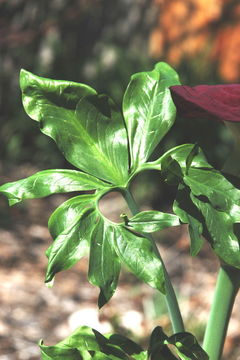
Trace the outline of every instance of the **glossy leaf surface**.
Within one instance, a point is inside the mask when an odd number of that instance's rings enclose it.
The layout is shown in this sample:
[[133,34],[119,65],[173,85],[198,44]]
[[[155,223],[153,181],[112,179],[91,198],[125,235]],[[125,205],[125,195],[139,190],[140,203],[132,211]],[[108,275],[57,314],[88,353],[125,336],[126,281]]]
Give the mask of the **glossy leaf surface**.
[[[195,256],[202,246],[201,234],[207,239],[215,252],[224,263],[235,267],[240,268],[240,247],[235,226],[240,222],[240,191],[236,188],[218,171],[211,168],[204,158],[200,162],[196,162],[193,157],[191,164],[187,167],[182,160],[187,159],[189,155],[183,153],[184,146],[175,149],[175,151],[181,150],[181,156],[173,154],[173,150],[167,155],[161,163],[163,165],[168,156],[176,161],[181,168],[181,176],[179,171],[176,176],[176,166],[173,162],[169,161],[167,171],[174,172],[179,183],[179,191],[174,206],[174,211],[180,218],[182,222],[186,222],[190,224],[191,248],[191,253]],[[200,168],[197,164],[201,164]],[[201,166],[205,163],[204,167]]]
[[121,115],[117,111],[115,106],[112,101],[106,96],[98,96],[94,90],[86,85],[63,81],[58,81],[39,77],[23,70],[20,77],[20,83],[23,95],[23,101],[24,107],[29,116],[40,123],[40,128],[43,133],[53,138],[64,155],[69,162],[82,170],[99,178],[118,184],[122,184],[127,180],[128,170],[128,160],[127,135]]
[[190,169],[189,174],[184,177],[184,184],[190,188],[190,198],[194,205],[197,207],[204,219],[204,223],[203,234],[210,243],[215,252],[220,258],[224,262],[235,267],[240,268],[240,247],[236,232],[235,231],[235,226],[240,220],[240,191],[233,186],[228,180],[224,178],[222,174],[212,169]]
[[54,346],[45,346],[41,340],[40,345],[42,360],[53,360],[57,359],[78,360],[128,360],[132,359],[139,360],[147,360],[147,356],[146,352],[142,350],[142,348],[131,340],[123,336],[113,334],[106,337],[101,334],[97,331],[88,327],[84,326],[74,331],[69,337]]
[[[178,163],[181,169],[182,169],[185,173],[187,169],[188,171],[189,165],[193,168],[212,168],[212,167],[207,161],[202,151],[198,146],[197,150],[195,144],[184,144],[173,148],[168,151],[159,158],[159,159],[152,163],[148,163],[154,168],[163,170],[163,166],[164,162],[168,163],[169,159],[174,160]],[[191,159],[190,165],[189,163],[189,159]],[[191,155],[194,153],[194,156]]]
[[159,62],[151,72],[145,72],[134,74],[131,79],[123,99],[123,111],[128,134],[131,158],[131,165],[134,170],[147,160],[157,145],[174,123],[176,110],[170,94],[169,86],[179,84],[179,80],[177,74],[168,64]]
[[112,100],[107,97],[108,96],[93,96],[80,99],[82,100],[77,104],[76,113],[77,119],[86,133],[79,135],[79,141],[83,143],[82,148],[78,145],[79,157],[80,157],[85,169],[89,169],[91,163],[91,173],[108,181],[112,182],[116,185],[122,185],[128,180],[128,151],[127,136],[122,117]]
[[161,261],[158,256],[154,249],[152,242],[152,240],[143,235],[138,234],[131,231],[124,226],[119,225],[115,227],[114,246],[116,252],[123,263],[140,279],[146,283],[164,293],[165,289],[164,282],[165,282],[163,269]]
[[13,182],[7,183],[1,186],[0,187],[0,192],[7,196],[10,205],[13,205],[25,199],[29,199],[45,197],[51,194],[57,193],[61,193],[99,189],[109,186],[108,184],[90,175],[79,171],[71,170],[53,169],[55,170],[46,170],[38,172],[27,178]]
[[[161,260],[155,252],[153,244],[151,240],[144,236],[131,231],[121,224],[114,224],[101,215],[98,208],[98,199],[102,197],[97,193],[95,194],[81,195],[68,200],[56,209],[51,216],[49,220],[49,230],[54,240],[52,244],[47,251],[48,261],[49,259],[46,277],[46,282],[50,282],[57,272],[67,269],[74,265],[79,259],[90,251],[89,272],[89,281],[100,288],[99,305],[101,307],[111,298],[117,286],[121,263],[125,264],[132,272],[136,276],[149,285],[163,292],[164,292],[164,278]],[[171,218],[165,226],[169,225],[169,221],[176,223],[177,216],[169,214]]]
[[[164,333],[161,327],[156,327],[153,331],[150,340],[149,348],[148,353],[151,359],[152,360],[164,359],[165,360],[175,360],[179,359],[184,360],[208,360],[209,358],[205,351],[201,347],[198,343],[195,337],[191,334],[186,332],[182,333],[178,333],[173,335],[169,337]],[[170,345],[171,347],[167,346]]]
[[114,227],[107,222],[102,219],[104,218],[99,218],[97,223],[91,235],[91,246],[90,250],[89,271],[88,278],[90,282],[100,288],[100,293],[98,303],[101,308],[112,296],[115,291],[117,286],[120,269],[120,262],[116,253],[114,249],[114,238],[115,234]]
[[53,243],[47,251],[48,261],[48,265],[45,282],[50,282],[57,272],[67,269],[74,265],[82,256],[86,255],[89,248],[90,235],[96,219],[95,200],[95,195],[81,195],[67,201],[54,211],[49,220],[49,229],[51,234],[54,239]]
[[[103,360],[128,360],[132,359],[139,360],[146,360],[150,358],[154,360],[162,359],[167,360],[177,360],[178,358],[182,360],[208,360],[208,356],[199,345],[193,335],[189,333],[179,333],[169,337],[165,335],[160,327],[155,328],[151,336],[148,352],[143,350],[140,346],[124,336],[116,334],[104,336],[97,331],[88,327],[84,326],[74,331],[74,333],[64,340],[54,346],[45,346],[41,340],[40,347],[42,356],[42,360],[50,360],[61,359],[74,360],[90,360],[94,359]],[[168,345],[171,345],[174,351],[171,351]]]
[[168,227],[180,225],[180,223],[179,219],[176,215],[165,213],[164,213],[157,211],[145,211],[137,214],[128,220],[127,225],[129,227],[135,230],[140,232],[151,233],[157,231],[162,230]]
[[240,269],[240,248],[239,241],[237,235],[235,231],[235,220],[228,214],[220,210],[216,210],[212,205],[207,202],[200,200],[191,193],[191,199],[201,212],[205,220],[205,227],[203,233],[204,236],[210,243],[215,252],[222,261],[227,264]]
[[191,190],[194,195],[198,197],[201,196],[205,196],[208,200],[212,207],[220,211],[226,212],[230,215],[237,220],[240,220],[240,190],[236,189],[221,173],[216,170],[212,169],[204,169],[190,168],[189,173],[184,176],[184,182]]

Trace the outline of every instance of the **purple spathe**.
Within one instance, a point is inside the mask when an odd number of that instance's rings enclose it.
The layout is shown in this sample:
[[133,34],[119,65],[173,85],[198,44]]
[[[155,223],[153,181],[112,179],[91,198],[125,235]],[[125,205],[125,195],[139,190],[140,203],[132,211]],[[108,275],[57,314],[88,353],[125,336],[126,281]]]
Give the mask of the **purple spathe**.
[[190,119],[197,118],[202,118],[212,120],[236,122],[240,122],[240,84],[230,84],[228,85],[200,85],[192,87],[182,85],[178,85],[170,87],[171,94],[179,116]]

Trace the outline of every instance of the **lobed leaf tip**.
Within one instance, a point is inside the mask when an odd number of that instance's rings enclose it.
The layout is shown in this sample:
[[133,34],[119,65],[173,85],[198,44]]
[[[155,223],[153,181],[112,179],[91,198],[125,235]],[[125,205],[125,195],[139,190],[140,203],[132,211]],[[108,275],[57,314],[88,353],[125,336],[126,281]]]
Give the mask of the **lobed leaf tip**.
[[20,87],[23,92],[27,85],[28,80],[27,82],[27,78],[28,79],[30,75],[33,75],[30,72],[22,68],[20,71],[19,78]]
[[12,206],[20,202],[22,200],[18,198],[16,199],[10,199],[8,200],[9,204],[9,206]]
[[22,68],[21,70],[20,68],[20,76],[21,76],[25,75],[29,73],[27,70]]

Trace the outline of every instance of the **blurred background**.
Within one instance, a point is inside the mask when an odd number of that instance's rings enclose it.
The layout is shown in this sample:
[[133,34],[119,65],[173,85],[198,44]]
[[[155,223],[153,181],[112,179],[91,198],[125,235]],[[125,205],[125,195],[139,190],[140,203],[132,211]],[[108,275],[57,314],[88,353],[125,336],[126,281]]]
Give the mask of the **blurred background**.
[[[182,83],[190,85],[205,84],[236,83],[240,82],[240,4],[237,0],[52,0],[0,0],[0,165],[1,183],[16,180],[44,169],[69,167],[51,139],[41,134],[36,123],[30,120],[22,108],[18,79],[20,69],[24,68],[40,76],[86,83],[93,87],[99,92],[107,93],[121,106],[122,97],[131,75],[136,72],[151,70],[157,61],[166,61],[178,71]],[[56,206],[67,198],[60,195],[46,199],[34,200],[9,209],[5,199],[0,198],[0,304],[0,360],[39,359],[36,341],[42,337],[52,344],[68,334],[84,315],[79,310],[91,311],[97,319],[96,305],[97,290],[86,283],[87,263],[83,261],[72,270],[58,276],[59,280],[52,290],[46,289],[43,284],[46,261],[44,251],[51,241],[47,228],[47,219]],[[210,300],[209,295],[215,282],[216,260],[205,247],[198,259],[189,259],[187,229],[181,228],[159,234],[155,237],[164,254],[181,300],[189,329],[201,338]],[[115,330],[130,333],[129,325],[133,320],[122,321],[123,314],[128,313],[136,318],[139,339],[144,342],[156,318],[161,318],[158,322],[169,328],[164,302],[125,271],[122,276],[120,289],[110,304],[101,312],[102,320]],[[205,122],[200,118],[193,122],[178,118],[176,123],[154,154],[155,158],[171,147],[186,142],[198,142],[213,165],[220,168],[231,152],[232,138],[222,124]],[[158,175],[154,173],[144,173],[134,184],[134,191],[142,208],[169,210],[175,191],[160,183]],[[233,318],[229,339],[225,351],[226,359],[236,359],[240,354],[240,328],[238,319]],[[113,212],[122,207],[121,200],[117,197],[104,205]]]

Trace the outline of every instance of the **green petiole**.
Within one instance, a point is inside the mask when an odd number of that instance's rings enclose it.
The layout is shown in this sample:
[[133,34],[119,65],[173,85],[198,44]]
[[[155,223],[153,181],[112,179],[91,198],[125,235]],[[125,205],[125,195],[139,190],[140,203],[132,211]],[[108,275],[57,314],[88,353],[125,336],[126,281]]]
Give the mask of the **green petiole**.
[[[151,238],[153,245],[158,256],[161,261],[163,268],[165,276],[165,282],[166,294],[165,298],[173,330],[174,333],[183,332],[185,331],[183,322],[177,298],[173,287],[167,271],[161,256],[155,243],[152,238],[149,234],[145,235]],[[133,215],[136,215],[139,211],[138,205],[136,203],[129,189],[125,191],[122,191],[122,195],[123,195],[129,207],[129,208]]]
[[209,360],[220,360],[222,355],[225,340],[228,326],[234,303],[240,284],[240,270],[229,266],[221,266],[219,272],[217,280],[213,302],[211,308],[210,315],[205,333],[203,345],[203,349],[207,352],[209,356]]

